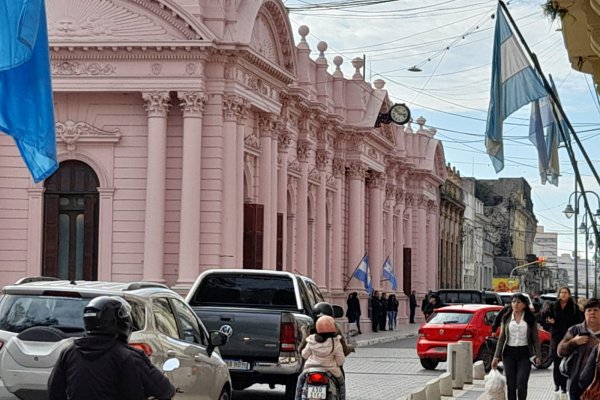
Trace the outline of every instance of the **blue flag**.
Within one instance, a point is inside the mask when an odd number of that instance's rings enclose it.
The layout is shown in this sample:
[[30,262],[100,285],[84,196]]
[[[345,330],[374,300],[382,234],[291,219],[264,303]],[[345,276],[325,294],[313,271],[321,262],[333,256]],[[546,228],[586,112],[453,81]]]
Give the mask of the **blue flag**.
[[390,259],[388,255],[383,265],[383,275],[384,279],[386,279],[391,283],[392,289],[394,292],[397,288],[397,281],[393,271],[393,267]]
[[52,174],[58,167],[56,152],[56,139],[47,29],[44,0],[5,0],[0,8],[0,130],[13,138],[35,182],[39,182]]
[[503,13],[500,5],[497,7],[492,67],[491,89],[486,132],[486,148],[496,171],[501,171],[504,167],[503,138],[503,121],[515,111],[537,99],[544,97],[547,93],[540,78],[531,65],[512,31]]
[[368,256],[365,254],[355,271],[353,276],[359,280],[363,282],[366,291],[371,295],[372,290],[371,279],[369,271],[368,260]]

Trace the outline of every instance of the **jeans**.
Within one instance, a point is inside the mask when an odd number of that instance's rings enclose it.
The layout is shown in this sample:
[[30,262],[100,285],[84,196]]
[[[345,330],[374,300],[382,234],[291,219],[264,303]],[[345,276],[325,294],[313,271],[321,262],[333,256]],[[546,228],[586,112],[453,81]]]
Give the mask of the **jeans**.
[[526,400],[527,396],[528,382],[531,370],[531,364],[529,358],[529,353],[528,346],[513,347],[506,345],[502,357],[506,377],[507,389],[507,400]]
[[396,323],[397,311],[388,311],[388,326],[389,330],[391,330],[395,329],[396,325]]
[[355,322],[357,326],[358,332],[359,333],[363,333],[361,332],[360,323],[360,314],[356,312],[350,312],[348,316],[348,322],[350,323]]

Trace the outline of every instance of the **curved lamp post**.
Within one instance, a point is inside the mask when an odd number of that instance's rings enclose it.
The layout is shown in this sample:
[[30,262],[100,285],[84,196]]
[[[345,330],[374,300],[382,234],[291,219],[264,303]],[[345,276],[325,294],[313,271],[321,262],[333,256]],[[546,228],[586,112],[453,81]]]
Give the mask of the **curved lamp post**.
[[[600,214],[600,196],[595,192],[591,191],[579,192],[576,190],[570,194],[568,204],[563,212],[568,219],[575,215],[574,222],[574,286],[575,298],[578,299],[578,255],[577,242],[578,228],[577,222],[579,211],[579,202],[583,194],[592,194],[596,196],[598,204],[598,211],[593,215],[597,218]],[[588,295],[588,281],[587,277],[588,273],[586,264],[586,298]],[[571,201],[575,194],[575,208],[571,205]],[[588,229],[585,226],[584,229]],[[587,248],[587,242],[586,244],[586,250]]]

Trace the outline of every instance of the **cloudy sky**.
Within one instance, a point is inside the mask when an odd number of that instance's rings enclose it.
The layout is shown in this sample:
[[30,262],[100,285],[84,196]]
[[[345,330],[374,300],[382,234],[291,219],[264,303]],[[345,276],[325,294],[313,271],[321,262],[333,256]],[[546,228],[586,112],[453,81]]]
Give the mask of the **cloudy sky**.
[[[558,254],[573,252],[573,219],[569,220],[562,213],[574,188],[574,174],[565,149],[560,149],[561,173],[559,187],[541,184],[535,148],[528,139],[530,106],[526,106],[506,120],[504,129],[505,169],[497,175],[483,146],[489,99],[493,36],[497,1],[489,0],[283,0],[287,6],[297,42],[299,38],[297,27],[305,24],[311,29],[307,40],[312,50],[311,58],[318,57],[317,42],[327,41],[328,49],[325,54],[333,71],[332,59],[339,54],[345,60],[342,69],[347,78],[355,72],[350,63],[353,58],[366,56],[366,79],[371,82],[379,78],[385,80],[391,100],[409,104],[414,119],[420,116],[426,117],[428,126],[438,128],[437,138],[443,141],[446,160],[460,171],[461,175],[485,179],[504,177],[525,177],[531,186],[535,213],[540,225],[559,234]],[[600,107],[591,76],[574,71],[569,64],[559,22],[549,20],[542,12],[543,0],[515,0],[508,2],[508,7],[527,43],[539,60],[545,75],[552,74],[564,107],[596,168],[600,167],[598,150],[600,145]],[[580,153],[576,150],[586,189],[600,193],[600,189]],[[579,239],[580,256],[584,257],[583,234]],[[412,72],[407,69],[416,65],[422,72]],[[590,197],[593,209],[597,206],[596,197]]]

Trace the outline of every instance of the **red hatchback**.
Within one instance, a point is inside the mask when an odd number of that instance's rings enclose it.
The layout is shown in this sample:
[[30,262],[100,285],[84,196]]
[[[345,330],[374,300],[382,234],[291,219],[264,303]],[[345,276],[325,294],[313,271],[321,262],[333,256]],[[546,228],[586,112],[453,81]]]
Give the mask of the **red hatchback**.
[[[426,369],[435,369],[439,363],[447,360],[447,344],[464,340],[473,342],[473,355],[474,361],[482,359],[487,371],[490,367],[493,356],[494,348],[486,344],[486,338],[491,336],[491,326],[496,315],[503,307],[498,305],[474,304],[463,304],[444,307],[437,309],[419,330],[417,344],[417,352],[422,366]],[[539,334],[542,345],[542,365],[538,368],[546,368],[551,364],[550,349],[550,334],[540,329]]]

